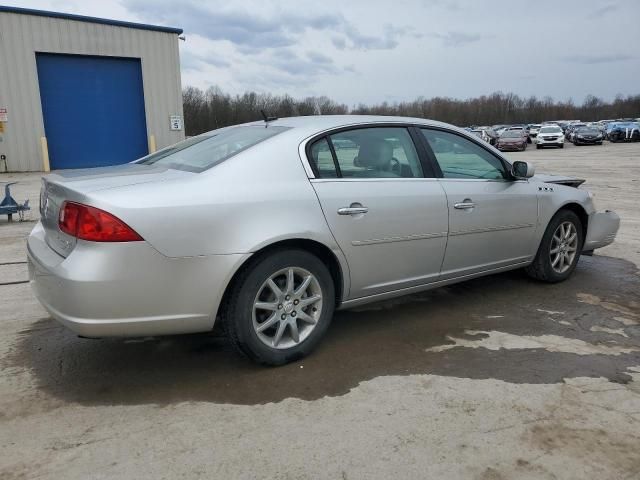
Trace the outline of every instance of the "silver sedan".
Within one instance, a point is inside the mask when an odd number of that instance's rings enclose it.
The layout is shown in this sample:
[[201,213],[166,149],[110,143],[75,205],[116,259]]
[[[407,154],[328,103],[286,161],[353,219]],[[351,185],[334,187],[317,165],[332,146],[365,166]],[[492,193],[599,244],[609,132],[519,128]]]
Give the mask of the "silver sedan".
[[209,331],[221,321],[232,342],[247,356],[265,364],[282,364],[306,355],[316,346],[330,324],[335,308],[346,308],[522,267],[533,277],[550,283],[564,280],[572,274],[581,255],[614,242],[620,219],[611,211],[596,213],[591,194],[572,178],[534,175],[533,166],[526,162],[509,163],[496,149],[459,128],[432,121],[398,117],[314,116],[257,122],[211,131],[125,165],[76,171],[62,171],[43,177],[40,204],[41,220],[27,239],[31,281],[36,296],[53,317],[83,337],[163,335]]

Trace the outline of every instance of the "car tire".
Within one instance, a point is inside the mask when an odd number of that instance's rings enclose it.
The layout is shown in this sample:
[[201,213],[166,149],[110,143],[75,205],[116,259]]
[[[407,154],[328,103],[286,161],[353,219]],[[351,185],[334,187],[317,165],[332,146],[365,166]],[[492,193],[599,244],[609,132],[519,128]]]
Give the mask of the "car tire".
[[540,145],[536,145],[536,149],[540,149],[543,147]]
[[555,283],[566,280],[574,271],[580,256],[584,240],[583,235],[582,224],[578,216],[570,210],[561,210],[550,220],[532,264],[525,268],[526,273],[531,277],[544,282]]
[[564,144],[560,144],[559,147],[559,148],[563,149],[561,148],[564,148]]
[[[222,319],[227,336],[238,351],[256,362],[267,365],[282,365],[299,359],[309,354],[317,345],[330,325],[335,307],[335,289],[331,275],[324,263],[315,256],[303,250],[290,249],[275,251],[250,261],[234,282],[223,306]],[[315,297],[320,297],[313,302],[308,302]],[[309,277],[308,286],[303,286]],[[292,271],[293,282],[289,279]]]

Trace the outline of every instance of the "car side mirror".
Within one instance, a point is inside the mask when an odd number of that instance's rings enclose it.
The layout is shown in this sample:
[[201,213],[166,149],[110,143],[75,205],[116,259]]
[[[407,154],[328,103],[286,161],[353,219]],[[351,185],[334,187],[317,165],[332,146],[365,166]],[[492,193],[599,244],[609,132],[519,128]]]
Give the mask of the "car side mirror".
[[529,162],[523,161],[515,161],[512,165],[511,173],[514,177],[518,179],[522,179],[531,178],[535,173],[535,168],[533,164]]

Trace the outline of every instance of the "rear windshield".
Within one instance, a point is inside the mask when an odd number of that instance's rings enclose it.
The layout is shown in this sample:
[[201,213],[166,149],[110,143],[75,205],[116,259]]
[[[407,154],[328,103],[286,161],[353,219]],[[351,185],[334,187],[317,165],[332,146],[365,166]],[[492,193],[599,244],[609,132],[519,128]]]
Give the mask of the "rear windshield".
[[221,162],[255,145],[288,129],[288,127],[270,126],[241,126],[222,129],[191,138],[138,160],[134,163],[149,165],[162,165],[172,169],[183,170],[198,173],[208,169]]
[[561,129],[558,127],[552,126],[554,127],[542,127],[539,131],[539,133],[561,133]]

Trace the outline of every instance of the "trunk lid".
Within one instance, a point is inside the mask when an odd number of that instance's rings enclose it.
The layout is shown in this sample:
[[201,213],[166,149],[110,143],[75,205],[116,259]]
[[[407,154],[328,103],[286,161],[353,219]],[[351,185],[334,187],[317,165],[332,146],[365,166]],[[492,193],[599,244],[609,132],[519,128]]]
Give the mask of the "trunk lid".
[[80,203],[91,203],[89,194],[96,191],[152,182],[160,182],[182,178],[190,177],[197,174],[189,172],[174,170],[161,166],[130,164],[89,169],[60,171],[47,175],[42,178],[39,207],[42,223],[46,233],[45,238],[48,245],[59,254],[64,257],[68,256],[76,245],[77,239],[61,231],[58,224],[60,209],[64,201],[72,201]]

